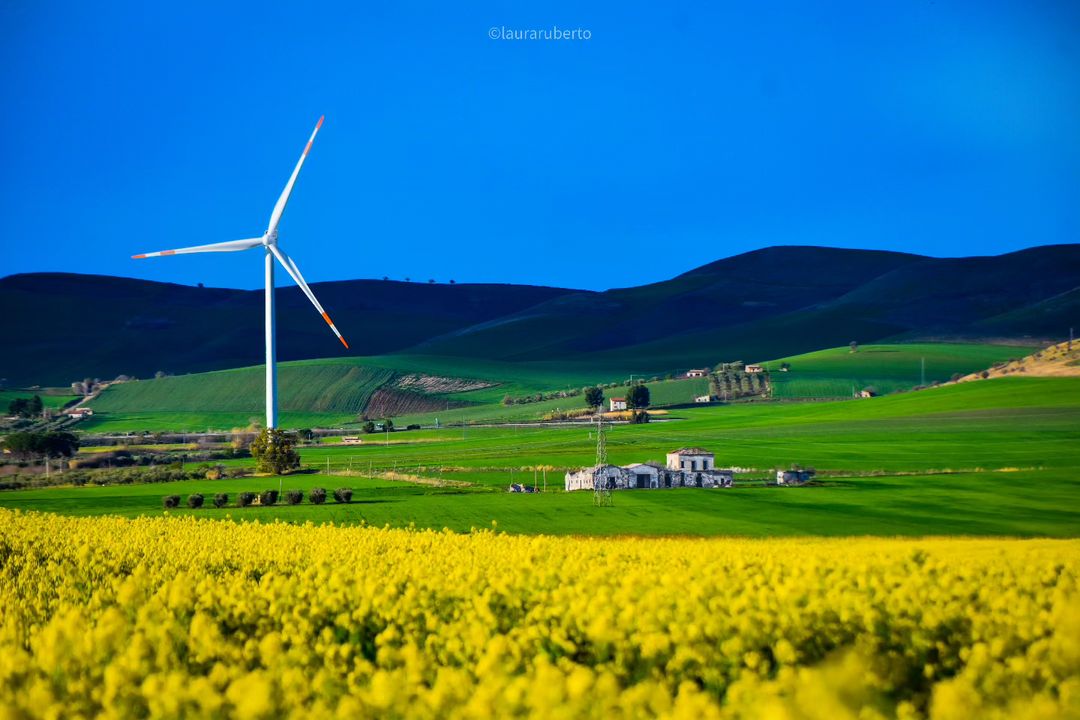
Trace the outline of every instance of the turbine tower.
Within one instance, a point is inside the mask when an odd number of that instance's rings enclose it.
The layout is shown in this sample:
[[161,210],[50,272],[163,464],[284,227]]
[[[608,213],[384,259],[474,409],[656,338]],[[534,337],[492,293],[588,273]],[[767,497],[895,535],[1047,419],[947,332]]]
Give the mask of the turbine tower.
[[283,191],[275,204],[266,231],[259,237],[134,255],[133,259],[207,252],[233,252],[263,246],[265,255],[265,327],[266,381],[266,428],[277,428],[276,352],[274,292],[274,262],[275,258],[298,285],[347,350],[348,344],[329,317],[304,279],[295,262],[278,246],[278,226],[298,176],[324,119],[320,117]]

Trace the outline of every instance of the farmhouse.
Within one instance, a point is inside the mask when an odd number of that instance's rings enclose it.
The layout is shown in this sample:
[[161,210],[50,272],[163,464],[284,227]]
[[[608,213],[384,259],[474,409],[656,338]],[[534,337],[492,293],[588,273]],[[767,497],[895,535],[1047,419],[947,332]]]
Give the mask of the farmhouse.
[[764,368],[760,365],[756,364],[749,364],[744,367],[744,372],[750,374],[754,374],[763,372]]
[[[667,467],[656,463],[638,463],[625,466],[603,465],[566,473],[564,487],[566,491],[591,490],[600,487],[611,489],[659,489],[685,487],[712,488],[728,488],[733,486],[733,470],[715,470],[713,453],[696,448],[690,448],[669,453]],[[694,452],[685,456],[678,454],[684,450]]]
[[625,398],[621,397],[611,397],[610,400],[610,411],[622,411],[627,409],[627,404]]
[[710,395],[701,395],[703,396],[698,396],[694,398],[694,402],[701,404],[709,403],[713,401],[713,397]]
[[68,413],[71,417],[79,419],[93,415],[93,410],[88,407],[78,407],[71,410]]
[[359,436],[343,436],[341,440],[341,444],[347,445],[362,444],[364,440]]
[[705,377],[709,374],[709,370],[706,368],[704,369],[692,369],[687,371],[686,376],[688,378],[698,378]]

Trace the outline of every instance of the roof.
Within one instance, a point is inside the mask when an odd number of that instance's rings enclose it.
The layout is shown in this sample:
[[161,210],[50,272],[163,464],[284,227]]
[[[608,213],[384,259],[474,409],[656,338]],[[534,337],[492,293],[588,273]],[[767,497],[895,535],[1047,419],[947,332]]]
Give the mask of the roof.
[[653,470],[659,469],[655,465],[648,463],[636,463],[634,464],[627,465],[623,467],[628,470],[634,470],[640,468],[645,468]]
[[623,397],[613,397],[609,399],[614,402],[625,402],[625,398]]
[[668,454],[683,455],[705,455],[714,456],[713,452],[697,447],[690,447],[686,448],[681,448]]

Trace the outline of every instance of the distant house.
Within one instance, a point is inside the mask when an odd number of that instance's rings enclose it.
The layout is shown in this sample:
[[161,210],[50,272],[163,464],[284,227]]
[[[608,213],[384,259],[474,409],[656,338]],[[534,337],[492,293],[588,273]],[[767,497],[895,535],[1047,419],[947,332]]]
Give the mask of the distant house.
[[687,371],[686,376],[688,378],[698,378],[705,377],[709,374],[709,370],[707,369],[692,369]]
[[94,414],[92,409],[88,407],[77,407],[70,410],[68,414],[72,417],[79,419],[86,417],[92,416]]
[[701,395],[703,396],[698,396],[694,398],[694,402],[697,403],[704,404],[709,403],[713,401],[713,397],[710,395]]
[[668,453],[666,457],[667,463],[667,468],[674,470],[693,471],[706,471],[714,469],[715,463],[714,453],[695,447],[681,449]]
[[754,374],[763,372],[764,370],[763,366],[756,364],[749,364],[744,367],[744,371],[749,374]]
[[875,394],[872,390],[868,389],[864,389],[859,392],[859,398],[871,398],[875,396]]
[[343,436],[341,440],[341,444],[350,445],[357,445],[363,443],[363,439],[359,436]]
[[800,485],[805,483],[812,479],[817,472],[813,470],[778,470],[776,474],[777,485]]
[[609,399],[610,407],[610,411],[622,411],[627,409],[626,399],[622,397],[613,397]]

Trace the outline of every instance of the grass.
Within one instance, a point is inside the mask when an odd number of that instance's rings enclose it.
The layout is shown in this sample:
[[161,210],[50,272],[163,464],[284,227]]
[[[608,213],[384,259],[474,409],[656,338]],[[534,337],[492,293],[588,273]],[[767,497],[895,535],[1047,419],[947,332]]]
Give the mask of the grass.
[[[279,363],[279,423],[284,427],[354,426],[372,393],[410,372],[492,382],[492,387],[466,392],[435,393],[428,396],[436,410],[396,415],[396,424],[451,425],[533,421],[553,412],[582,407],[581,396],[503,406],[503,398],[579,388],[587,384],[626,380],[630,373],[615,369],[602,372],[571,364],[515,363],[431,356],[392,355],[366,358],[338,358]],[[264,372],[261,366],[114,385],[91,404],[96,414],[79,428],[99,432],[224,430],[246,426],[264,415]],[[869,345],[852,354],[846,346],[769,362],[776,398],[795,399],[851,397],[851,391],[873,385],[881,394],[912,387],[920,382],[920,361],[926,359],[926,382],[946,380],[954,373],[967,373],[1028,351],[1017,347],[968,344]],[[709,392],[706,379],[650,382],[653,404],[659,406],[691,403],[694,397]],[[604,390],[607,396],[626,394],[624,387]],[[790,362],[791,373],[778,372],[780,362]]]
[[[853,392],[871,386],[881,394],[910,389],[922,383],[945,382],[955,374],[965,374],[986,368],[994,363],[1026,355],[1035,349],[1011,346],[966,344],[925,343],[915,344],[862,346],[853,354],[848,347],[834,348],[762,363],[771,371],[775,398],[830,398],[851,397]],[[790,372],[779,372],[780,365],[786,361],[791,367]],[[925,376],[922,364],[925,360]]]
[[[301,448],[304,467],[342,474],[302,474],[281,479],[284,489],[349,486],[356,490],[355,504],[197,511],[204,517],[409,524],[465,530],[497,522],[500,529],[516,532],[581,533],[792,535],[912,535],[935,534],[1080,536],[1080,379],[1018,377],[967,383],[872,399],[796,404],[773,403],[683,408],[672,413],[673,421],[611,427],[607,443],[609,460],[618,464],[663,459],[666,452],[683,445],[702,445],[716,452],[718,465],[754,469],[739,475],[740,487],[730,491],[644,491],[616,493],[614,508],[593,508],[591,493],[514,495],[503,492],[511,481],[532,483],[532,466],[549,466],[548,489],[561,489],[563,470],[593,463],[595,441],[588,426],[450,428],[394,433],[388,446],[375,434],[359,447],[329,444]],[[163,494],[255,491],[279,485],[277,477],[113,487],[58,488],[0,493],[0,505],[77,514],[160,514]],[[794,489],[760,487],[769,470],[794,463],[815,466],[823,486]],[[381,479],[380,472],[395,469],[400,473],[472,483],[470,488],[437,488]]]
[[6,413],[9,404],[14,400],[22,398],[29,399],[36,395],[40,397],[45,408],[58,409],[63,407],[80,396],[73,395],[68,388],[41,388],[34,390],[0,390],[0,413]]
[[513,533],[588,534],[793,536],[798,535],[943,535],[1076,536],[1080,531],[1080,481],[1072,472],[966,473],[930,476],[890,476],[828,480],[819,488],[742,487],[731,490],[628,491],[616,494],[613,508],[594,508],[591,493],[554,493],[528,495],[440,488],[360,478],[327,478],[314,475],[287,478],[283,489],[349,486],[355,490],[352,504],[338,504],[259,507],[162,511],[161,496],[202,492],[209,507],[214,493],[227,492],[234,504],[237,492],[279,487],[275,479],[264,478],[107,487],[67,488],[15,492],[0,494],[0,505],[14,509],[41,510],[74,515],[123,515],[192,514],[199,517],[240,520],[356,523],[427,526],[462,531],[495,525],[498,529]]

